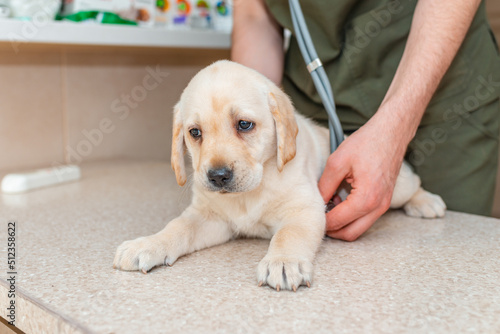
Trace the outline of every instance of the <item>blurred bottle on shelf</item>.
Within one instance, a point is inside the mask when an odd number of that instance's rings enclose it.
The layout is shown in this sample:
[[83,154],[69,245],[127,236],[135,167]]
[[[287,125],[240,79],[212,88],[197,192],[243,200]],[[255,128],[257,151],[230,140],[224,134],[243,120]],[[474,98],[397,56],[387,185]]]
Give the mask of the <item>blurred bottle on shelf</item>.
[[7,0],[0,0],[0,19],[4,18],[8,18],[10,15],[11,9],[10,11],[9,1]]
[[153,27],[156,21],[155,17],[156,13],[156,0],[132,0],[132,7],[135,12],[135,20],[139,26],[149,27]]
[[209,1],[205,0],[196,0],[191,17],[191,27],[197,29],[212,29],[212,7]]
[[168,27],[171,20],[172,6],[172,4],[173,0],[156,0],[155,22],[154,26],[160,28],[164,28]]
[[173,3],[172,15],[172,19],[170,27],[173,29],[182,29],[182,30],[190,28],[190,19],[192,8],[192,3],[188,0],[174,0]]
[[214,29],[218,31],[229,32],[232,30],[233,20],[232,12],[233,8],[233,4],[231,0],[213,0],[213,25]]
[[156,7],[156,0],[64,0],[64,7],[61,14],[63,18],[73,17],[80,14],[98,12],[104,15],[117,14],[121,19],[135,22],[138,26],[151,27],[155,25]]
[[9,0],[10,16],[17,19],[24,20],[36,20],[41,22],[44,21],[54,20],[61,6],[61,0]]

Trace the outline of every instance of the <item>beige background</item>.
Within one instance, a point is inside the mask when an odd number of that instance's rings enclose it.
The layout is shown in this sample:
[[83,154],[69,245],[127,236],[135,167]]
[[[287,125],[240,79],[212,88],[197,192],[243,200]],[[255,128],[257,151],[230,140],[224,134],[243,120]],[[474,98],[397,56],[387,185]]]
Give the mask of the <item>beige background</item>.
[[[218,59],[229,58],[228,50],[197,50],[137,49],[102,47],[65,47],[22,44],[17,54],[8,43],[0,43],[0,169],[3,173],[16,170],[48,166],[65,162],[81,162],[120,157],[142,158],[168,160],[170,153],[171,119],[172,108],[189,79],[200,69]],[[147,92],[147,97],[132,108],[126,118],[120,119],[121,113],[113,113],[113,101],[140,89],[149,67],[169,74],[156,88]],[[488,0],[488,9],[492,26],[500,40],[500,0]],[[113,131],[96,135],[97,130],[103,120],[111,124]],[[500,218],[500,182],[497,182],[497,191],[494,214]],[[94,134],[94,144],[85,135],[85,131]]]
[[[20,52],[16,54],[8,44],[0,45],[0,99],[1,103],[0,126],[0,170],[47,166],[67,160],[78,163],[106,158],[125,157],[169,160],[170,151],[171,121],[172,108],[189,80],[197,71],[216,60],[228,57],[228,50],[188,50],[97,48],[20,45]],[[168,75],[150,91],[144,90],[144,79],[157,69]],[[121,99],[123,95],[135,96],[141,99],[132,102],[127,118],[123,112],[114,112],[118,106],[122,107],[126,104],[113,105],[113,101]],[[103,119],[110,120],[113,131],[109,133],[95,134]],[[86,137],[84,133],[94,133],[93,142]],[[148,79],[147,86],[155,84],[155,80]],[[144,99],[140,92],[148,92]]]

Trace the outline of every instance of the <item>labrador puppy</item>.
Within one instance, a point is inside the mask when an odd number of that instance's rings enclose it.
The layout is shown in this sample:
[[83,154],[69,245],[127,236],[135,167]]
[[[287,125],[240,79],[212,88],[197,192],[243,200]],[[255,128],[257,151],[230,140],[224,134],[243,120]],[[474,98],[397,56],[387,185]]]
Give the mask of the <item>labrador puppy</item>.
[[[295,112],[290,100],[278,87],[260,73],[231,61],[219,61],[202,70],[191,80],[174,109],[173,139],[171,162],[179,185],[184,185],[187,180],[184,156],[186,150],[191,158],[193,170],[193,196],[191,205],[177,218],[168,223],[164,229],[153,235],[125,242],[118,247],[114,261],[114,267],[123,270],[139,270],[146,273],[155,266],[172,264],[180,257],[198,250],[223,243],[240,236],[272,239],[267,253],[257,267],[257,281],[259,285],[267,285],[277,290],[286,289],[295,291],[301,285],[310,286],[312,279],[313,259],[325,233],[325,205],[318,189],[317,182],[325,166],[329,153],[328,130]],[[391,207],[404,207],[408,215],[426,217],[440,217],[444,215],[445,205],[439,196],[428,193],[420,187],[420,180],[405,162],[398,178]]]

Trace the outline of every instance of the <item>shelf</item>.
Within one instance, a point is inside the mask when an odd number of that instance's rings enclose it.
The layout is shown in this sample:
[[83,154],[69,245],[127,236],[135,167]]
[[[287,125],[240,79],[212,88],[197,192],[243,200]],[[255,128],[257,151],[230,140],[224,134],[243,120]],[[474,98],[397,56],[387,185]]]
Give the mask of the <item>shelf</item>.
[[37,26],[33,22],[28,22],[5,19],[0,21],[0,43],[18,43],[77,45],[119,46],[138,47],[181,48],[228,49],[230,45],[230,33],[205,30],[173,30],[154,28],[143,28],[135,26],[109,25],[85,24],[69,22],[52,22]]

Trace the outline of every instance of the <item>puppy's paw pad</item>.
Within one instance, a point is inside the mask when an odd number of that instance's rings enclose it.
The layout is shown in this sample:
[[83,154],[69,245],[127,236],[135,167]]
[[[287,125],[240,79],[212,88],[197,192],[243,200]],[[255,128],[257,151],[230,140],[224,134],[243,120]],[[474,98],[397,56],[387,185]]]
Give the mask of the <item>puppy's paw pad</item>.
[[303,261],[283,256],[279,257],[266,256],[259,264],[257,270],[257,278],[259,286],[268,285],[278,291],[283,290],[289,290],[296,291],[300,285],[306,285],[310,288],[312,277],[312,271],[313,267],[311,262],[307,261]]
[[413,217],[424,218],[439,218],[444,217],[446,209],[446,205],[440,196],[421,189],[404,205],[404,210],[406,214]]
[[116,252],[113,264],[113,267],[117,269],[129,271],[139,270],[146,273],[154,267],[159,265],[163,265],[167,259],[165,254],[164,247],[155,240],[150,237],[142,237],[137,239],[123,242],[118,248]]

